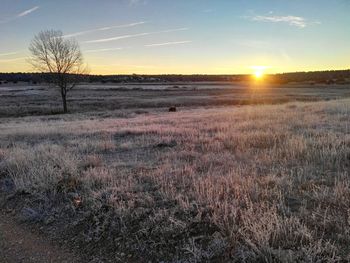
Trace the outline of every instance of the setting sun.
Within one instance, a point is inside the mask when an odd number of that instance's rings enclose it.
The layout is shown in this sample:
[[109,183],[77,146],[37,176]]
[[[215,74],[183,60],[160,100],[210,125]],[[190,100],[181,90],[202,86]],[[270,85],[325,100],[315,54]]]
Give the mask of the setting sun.
[[254,75],[255,75],[255,78],[259,79],[263,77],[264,73],[261,71],[256,71]]
[[251,68],[254,72],[254,76],[256,79],[260,79],[263,78],[264,75],[267,68],[270,68],[266,66],[251,66]]

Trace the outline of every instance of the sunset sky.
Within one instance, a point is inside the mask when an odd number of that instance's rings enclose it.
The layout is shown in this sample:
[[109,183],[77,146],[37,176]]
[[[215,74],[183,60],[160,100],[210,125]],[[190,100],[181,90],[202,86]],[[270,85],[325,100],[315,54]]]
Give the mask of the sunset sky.
[[29,44],[34,35],[44,29],[59,29],[68,37],[75,37],[80,44],[86,61],[92,74],[126,74],[133,73],[144,74],[173,73],[190,74],[194,73],[207,74],[221,74],[252,73],[256,67],[264,67],[268,73],[350,68],[350,0],[186,0],[4,0],[0,0],[0,72],[33,71],[26,61]]

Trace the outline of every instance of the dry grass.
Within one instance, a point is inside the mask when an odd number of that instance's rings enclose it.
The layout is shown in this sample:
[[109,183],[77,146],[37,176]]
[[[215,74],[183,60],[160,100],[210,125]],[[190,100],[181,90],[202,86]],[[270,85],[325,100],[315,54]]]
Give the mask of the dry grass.
[[[126,257],[145,260],[172,262],[243,262],[333,262],[350,260],[350,99],[333,101],[308,103],[291,103],[283,105],[247,106],[239,108],[199,109],[180,112],[138,116],[130,119],[113,118],[89,120],[42,120],[34,118],[18,120],[0,124],[0,168],[4,178],[11,179],[17,192],[26,191],[32,206],[43,214],[43,222],[49,217],[87,250],[101,248],[108,256],[123,262]],[[62,220],[69,223],[62,227]]]
[[[170,106],[184,107],[194,107],[207,106],[216,107],[232,105],[244,105],[284,103],[292,101],[315,101],[350,97],[349,85],[330,85],[290,84],[276,85],[260,83],[260,87],[246,83],[185,83],[181,84],[182,88],[172,88],[174,84],[168,83],[151,85],[143,84],[134,85],[122,84],[109,85],[103,84],[89,84],[76,86],[68,95],[69,112],[101,117],[128,117],[155,111],[167,111]],[[29,86],[23,83],[15,85],[1,85],[0,90],[0,123],[6,117],[11,117],[41,115],[46,115],[53,119],[62,111],[60,93],[46,85],[39,85]]]

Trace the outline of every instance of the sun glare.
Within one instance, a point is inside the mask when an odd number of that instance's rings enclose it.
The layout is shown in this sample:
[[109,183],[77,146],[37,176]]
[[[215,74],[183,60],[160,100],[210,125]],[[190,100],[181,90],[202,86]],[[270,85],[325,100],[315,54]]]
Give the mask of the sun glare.
[[255,77],[255,78],[259,79],[263,77],[264,73],[261,71],[257,71],[254,73]]
[[265,66],[252,66],[251,68],[254,72],[254,77],[257,79],[262,79],[264,77],[265,73],[265,70],[269,67]]

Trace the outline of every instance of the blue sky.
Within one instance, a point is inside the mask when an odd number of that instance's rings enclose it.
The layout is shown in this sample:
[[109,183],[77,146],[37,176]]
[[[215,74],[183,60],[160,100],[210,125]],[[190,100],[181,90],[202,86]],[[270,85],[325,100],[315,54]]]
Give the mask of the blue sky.
[[58,1],[48,0],[1,0],[0,19],[0,71],[32,71],[25,59],[28,55],[28,45],[35,34],[46,29],[59,29],[68,37],[75,37],[80,43],[85,59],[93,73],[104,74],[131,73],[205,73],[220,74],[251,73],[256,66],[265,67],[268,72],[278,72],[350,68],[350,0],[223,0],[62,0]]

